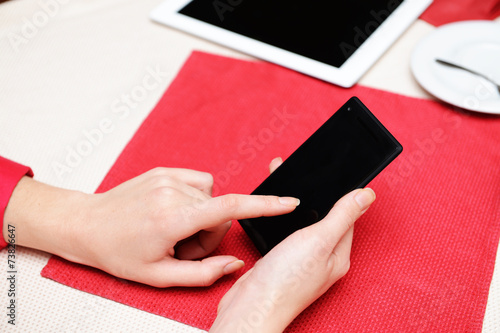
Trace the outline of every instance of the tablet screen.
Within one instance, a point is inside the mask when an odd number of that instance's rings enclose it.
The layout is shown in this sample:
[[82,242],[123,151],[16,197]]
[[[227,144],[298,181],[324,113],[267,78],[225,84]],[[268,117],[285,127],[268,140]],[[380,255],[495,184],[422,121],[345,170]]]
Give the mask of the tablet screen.
[[339,68],[404,0],[369,0],[332,1],[264,0],[194,0],[179,11],[179,13],[219,27],[332,66]]

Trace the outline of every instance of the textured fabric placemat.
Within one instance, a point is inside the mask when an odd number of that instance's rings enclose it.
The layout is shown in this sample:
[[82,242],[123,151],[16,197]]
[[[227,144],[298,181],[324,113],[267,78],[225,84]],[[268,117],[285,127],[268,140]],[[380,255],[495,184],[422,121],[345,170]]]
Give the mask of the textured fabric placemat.
[[475,0],[434,0],[427,10],[422,14],[420,18],[435,26],[438,26],[457,21],[472,20],[493,20],[500,16],[500,0],[483,0],[479,1]]
[[[231,192],[250,193],[267,175],[268,162],[275,156],[286,157],[351,96],[357,95],[405,147],[403,153],[370,184],[378,195],[377,201],[355,226],[351,271],[291,324],[289,332],[418,332],[422,331],[480,332],[493,270],[499,234],[500,184],[500,118],[462,113],[436,102],[411,98],[360,86],[343,89],[268,63],[249,62],[196,52],[191,56],[167,91],[115,163],[97,191],[104,191],[153,167],[184,167],[211,172],[215,179],[215,195]],[[224,278],[211,287],[158,289],[114,278],[98,270],[52,257],[41,275],[70,286],[207,330],[215,318],[218,301],[241,274],[252,266],[259,256],[239,225],[235,223],[216,253],[233,254],[247,262],[244,271]]]

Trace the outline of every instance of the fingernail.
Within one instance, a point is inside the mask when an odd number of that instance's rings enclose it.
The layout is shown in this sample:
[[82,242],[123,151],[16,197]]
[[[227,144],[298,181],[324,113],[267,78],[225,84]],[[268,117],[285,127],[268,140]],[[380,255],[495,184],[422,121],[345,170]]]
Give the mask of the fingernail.
[[292,206],[295,207],[299,205],[300,204],[300,200],[296,198],[290,197],[279,197],[279,202],[284,205],[288,206]]
[[228,264],[224,267],[223,271],[225,275],[233,273],[240,269],[244,266],[244,262],[241,260],[237,260]]
[[376,198],[375,193],[372,189],[368,188],[366,188],[359,191],[354,198],[358,204],[361,210],[365,210],[366,209],[374,202],[375,198]]

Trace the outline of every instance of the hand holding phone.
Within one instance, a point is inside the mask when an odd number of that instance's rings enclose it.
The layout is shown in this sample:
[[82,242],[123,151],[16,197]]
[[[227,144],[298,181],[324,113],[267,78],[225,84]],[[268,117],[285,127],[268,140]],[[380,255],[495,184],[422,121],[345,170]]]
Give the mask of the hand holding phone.
[[362,103],[358,98],[353,97],[333,115],[251,194],[266,195],[291,196],[301,199],[301,203],[293,212],[285,215],[239,220],[240,224],[263,256],[280,242],[295,231],[317,222],[324,218],[335,202],[351,190],[365,186],[394,159],[402,152],[402,146]]

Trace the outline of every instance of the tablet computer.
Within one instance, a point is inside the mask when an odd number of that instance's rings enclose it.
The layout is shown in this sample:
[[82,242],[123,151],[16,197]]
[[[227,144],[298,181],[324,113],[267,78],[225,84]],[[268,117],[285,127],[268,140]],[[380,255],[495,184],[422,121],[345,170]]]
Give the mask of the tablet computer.
[[429,5],[433,0],[353,0],[349,1],[247,0],[168,0],[152,11],[151,18],[155,21],[294,70],[345,87],[351,87]]

